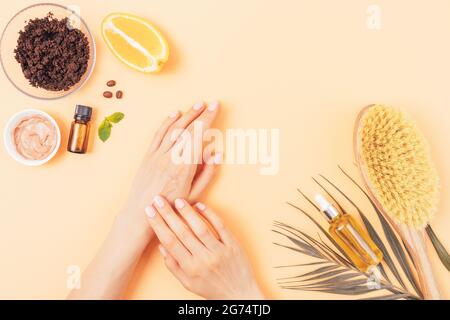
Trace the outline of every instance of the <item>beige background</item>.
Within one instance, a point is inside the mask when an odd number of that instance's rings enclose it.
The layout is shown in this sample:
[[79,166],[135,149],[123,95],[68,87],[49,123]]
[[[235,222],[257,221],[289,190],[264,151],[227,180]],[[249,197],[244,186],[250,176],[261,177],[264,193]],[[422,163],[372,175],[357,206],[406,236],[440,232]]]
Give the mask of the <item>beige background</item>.
[[[284,203],[289,200],[310,209],[295,191],[298,186],[311,195],[319,190],[309,178],[321,172],[336,182],[367,210],[369,205],[342,176],[336,166],[341,164],[354,175],[352,148],[353,121],[360,108],[375,101],[407,109],[415,118],[429,140],[442,183],[442,201],[433,225],[445,245],[450,249],[450,165],[450,117],[448,79],[450,72],[450,1],[445,1],[286,0],[278,1],[245,0],[81,1],[66,2],[79,5],[83,16],[94,33],[98,46],[98,59],[93,76],[82,90],[65,99],[49,102],[34,100],[16,91],[3,74],[0,78],[1,101],[0,122],[2,128],[12,113],[30,107],[42,109],[55,117],[62,129],[63,144],[56,158],[43,167],[27,168],[13,161],[2,146],[0,153],[0,298],[64,298],[66,294],[66,268],[72,264],[85,268],[100,246],[126,196],[132,178],[152,134],[163,118],[173,110],[186,108],[198,100],[220,99],[224,107],[217,125],[221,128],[279,128],[281,136],[280,171],[276,176],[260,176],[257,166],[224,166],[204,200],[218,210],[242,241],[249,253],[263,287],[271,298],[344,298],[339,296],[280,290],[276,284],[276,278],[300,271],[282,272],[272,267],[277,265],[311,260],[271,245],[278,238],[270,232],[272,220],[276,219],[291,223],[314,234],[317,229]],[[170,61],[162,73],[155,75],[140,74],[129,69],[113,57],[99,36],[102,17],[113,11],[136,13],[153,21],[166,35],[172,49]],[[118,111],[124,112],[127,118],[114,129],[110,141],[104,144],[93,134],[89,155],[76,155],[65,152],[68,130],[75,104],[86,104],[95,108],[95,127],[105,115]],[[165,269],[158,254],[150,249],[145,254],[128,294],[129,298],[193,298]],[[366,9],[370,3],[377,3],[382,11],[382,29],[376,33],[366,28]],[[450,275],[434,256],[434,269],[445,297],[450,298]],[[116,79],[125,96],[121,101],[104,99],[101,95],[109,79]],[[20,9],[35,1],[17,1],[1,8],[0,28]]]

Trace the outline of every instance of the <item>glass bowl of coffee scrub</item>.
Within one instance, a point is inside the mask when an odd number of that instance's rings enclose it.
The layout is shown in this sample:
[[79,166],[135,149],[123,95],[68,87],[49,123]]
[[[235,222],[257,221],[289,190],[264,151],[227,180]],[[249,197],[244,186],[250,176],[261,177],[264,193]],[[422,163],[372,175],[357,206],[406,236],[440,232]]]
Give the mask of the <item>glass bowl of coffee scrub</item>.
[[29,6],[23,9],[13,16],[6,26],[1,36],[0,43],[0,58],[2,67],[8,79],[21,92],[31,97],[46,100],[62,98],[80,89],[88,80],[94,68],[96,57],[96,51],[95,42],[89,29],[79,13],[79,8],[72,6],[67,6],[56,4],[43,3]]

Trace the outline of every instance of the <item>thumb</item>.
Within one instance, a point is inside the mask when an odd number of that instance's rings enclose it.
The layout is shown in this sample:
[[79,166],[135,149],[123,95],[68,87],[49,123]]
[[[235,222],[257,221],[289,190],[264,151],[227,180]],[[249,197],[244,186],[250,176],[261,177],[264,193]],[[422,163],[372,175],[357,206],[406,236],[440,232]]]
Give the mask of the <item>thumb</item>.
[[214,175],[215,171],[215,167],[222,162],[222,153],[216,153],[215,155],[206,161],[202,169],[196,176],[193,181],[191,190],[187,200],[192,201],[198,198],[208,185],[212,179]]

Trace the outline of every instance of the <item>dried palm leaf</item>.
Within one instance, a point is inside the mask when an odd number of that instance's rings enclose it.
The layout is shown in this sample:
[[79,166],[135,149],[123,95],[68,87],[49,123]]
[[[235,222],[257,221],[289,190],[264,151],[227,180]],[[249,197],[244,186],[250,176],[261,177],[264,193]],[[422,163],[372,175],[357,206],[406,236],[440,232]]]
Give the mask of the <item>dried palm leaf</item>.
[[[310,219],[328,241],[323,241],[319,233],[316,238],[290,225],[275,220],[273,232],[289,241],[290,245],[276,242],[275,245],[309,256],[316,260],[309,263],[283,265],[275,268],[314,268],[294,275],[277,279],[280,287],[284,289],[310,291],[357,296],[358,295],[373,294],[370,299],[388,300],[397,299],[422,299],[422,294],[415,280],[415,270],[410,265],[409,255],[406,248],[400,243],[394,230],[373,205],[381,224],[388,244],[384,243],[375,228],[360,208],[346,194],[327,178],[321,175],[320,176],[344,197],[358,212],[369,234],[383,253],[384,257],[383,263],[394,277],[395,281],[391,280],[383,265],[380,269],[382,276],[378,283],[374,283],[371,275],[363,272],[358,269],[334,240],[315,218],[305,210],[291,203],[288,204]],[[312,179],[329,195],[340,209],[343,207],[328,189],[317,180]],[[364,190],[343,169],[339,167],[346,176],[367,196]],[[400,266],[405,278],[402,277],[388,249],[387,244]],[[301,195],[313,206],[316,211],[321,211],[302,191],[298,190]],[[413,288],[412,293],[407,287]]]

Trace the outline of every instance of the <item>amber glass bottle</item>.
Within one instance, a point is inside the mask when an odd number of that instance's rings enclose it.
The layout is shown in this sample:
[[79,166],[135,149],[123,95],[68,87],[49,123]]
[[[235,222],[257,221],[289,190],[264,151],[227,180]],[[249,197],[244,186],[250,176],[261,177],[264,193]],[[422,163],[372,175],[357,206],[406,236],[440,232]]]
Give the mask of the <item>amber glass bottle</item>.
[[92,114],[92,108],[87,106],[77,105],[75,111],[74,120],[71,125],[71,127],[67,149],[69,152],[82,154],[86,153],[88,145],[90,126],[90,121]]
[[382,253],[369,236],[351,216],[342,212],[340,212],[330,204],[321,196],[317,194],[316,200],[319,205],[321,210],[324,214],[330,223],[329,232],[332,237],[352,261],[357,268],[363,272],[371,272],[371,269],[379,264],[383,258]]

